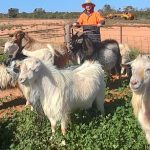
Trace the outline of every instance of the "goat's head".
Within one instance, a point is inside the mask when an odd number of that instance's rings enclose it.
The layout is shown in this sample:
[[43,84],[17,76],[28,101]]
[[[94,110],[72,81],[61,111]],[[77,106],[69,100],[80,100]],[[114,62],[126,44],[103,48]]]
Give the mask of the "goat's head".
[[33,82],[38,79],[35,77],[37,76],[37,72],[38,72],[40,68],[41,62],[39,59],[33,58],[28,58],[24,60],[20,67],[20,69],[19,82],[22,84],[28,84],[30,80],[31,81]]
[[19,47],[17,44],[10,40],[8,40],[5,44],[4,49],[4,53],[8,54],[9,55],[13,55],[15,51],[16,51],[20,48]]
[[19,45],[25,45],[22,43],[26,41],[23,41],[24,39],[27,40],[28,38],[26,37],[28,37],[27,33],[26,33],[22,31],[17,31],[14,33],[9,35],[9,40],[10,40],[15,43]]
[[14,33],[9,35],[9,39],[8,40],[5,44],[4,51],[4,53],[7,53],[12,55],[13,53],[19,49],[21,49],[27,44],[29,40],[29,36],[27,35],[28,34],[22,31],[17,31]]
[[77,62],[80,64],[79,62],[83,63],[86,58],[87,56],[88,58],[89,53],[91,50],[94,51],[94,48],[92,43],[90,39],[86,36],[85,32],[78,32],[72,36],[72,39],[70,45],[71,45],[70,50],[71,50],[73,55],[76,56],[79,61]]
[[133,90],[135,92],[139,92],[148,85],[150,84],[150,55],[139,55],[132,63],[131,65],[132,69],[132,75],[130,81],[130,86],[131,90]]
[[78,51],[82,51],[83,47],[83,35],[85,34],[78,32],[72,36],[70,44],[70,49],[75,55]]

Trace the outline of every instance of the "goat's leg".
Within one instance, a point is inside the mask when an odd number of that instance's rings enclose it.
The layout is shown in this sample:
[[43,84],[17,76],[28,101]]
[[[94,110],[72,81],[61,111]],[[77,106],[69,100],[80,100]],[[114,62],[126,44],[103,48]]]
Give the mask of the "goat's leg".
[[61,131],[64,136],[66,133],[67,128],[68,124],[68,116],[66,115],[62,117],[61,124]]
[[145,130],[146,139],[148,144],[150,144],[150,130]]
[[26,103],[25,106],[27,106],[31,104],[29,101],[29,100],[26,99]]
[[32,105],[29,100],[26,100],[25,108],[26,107],[30,105],[31,105],[31,111],[35,110],[34,109]]
[[121,67],[119,66],[117,67],[115,67],[115,73],[117,74],[117,78],[115,79],[120,79],[121,77]]
[[95,102],[96,100],[96,105],[98,110],[100,111],[102,115],[105,115],[104,102],[105,92],[106,91],[101,89],[101,92],[100,90],[97,96]]
[[51,125],[52,134],[56,133],[55,132],[56,124],[56,120],[52,118],[49,118]]
[[121,70],[121,74],[124,75],[126,70],[126,69],[122,67]]

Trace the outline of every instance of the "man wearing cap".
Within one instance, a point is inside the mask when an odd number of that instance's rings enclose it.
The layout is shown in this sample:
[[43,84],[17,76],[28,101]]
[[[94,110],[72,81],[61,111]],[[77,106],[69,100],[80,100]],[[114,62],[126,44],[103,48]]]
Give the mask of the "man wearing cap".
[[89,31],[91,32],[87,32],[88,37],[91,39],[95,46],[99,45],[101,40],[100,37],[100,27],[105,24],[105,20],[103,16],[98,12],[94,11],[95,4],[93,4],[93,3],[89,1],[91,0],[86,0],[86,1],[83,5],[82,3],[82,8],[84,8],[84,11],[83,12],[79,17],[77,21],[78,22],[73,23],[73,26],[83,26],[83,31]]

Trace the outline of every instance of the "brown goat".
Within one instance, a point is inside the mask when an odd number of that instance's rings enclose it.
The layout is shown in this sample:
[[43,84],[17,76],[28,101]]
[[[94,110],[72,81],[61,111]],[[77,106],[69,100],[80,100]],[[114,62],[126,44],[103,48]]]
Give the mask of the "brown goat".
[[9,41],[8,39],[7,43],[11,43],[12,45],[12,43],[17,44],[19,48],[17,49],[16,50],[13,54],[12,58],[14,59],[18,57],[22,53],[23,49],[27,50],[28,51],[36,51],[36,50],[48,48],[47,46],[48,44],[51,45],[55,52],[54,61],[54,65],[56,65],[58,67],[64,67],[68,61],[69,59],[68,50],[65,44],[63,43],[51,43],[47,42],[39,41],[29,36],[28,33],[21,31],[16,31],[16,32],[10,35],[9,36]]

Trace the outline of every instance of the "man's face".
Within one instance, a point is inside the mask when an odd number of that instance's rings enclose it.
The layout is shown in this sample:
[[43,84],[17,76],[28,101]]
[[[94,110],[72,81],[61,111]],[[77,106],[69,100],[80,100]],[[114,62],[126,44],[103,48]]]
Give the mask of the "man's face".
[[87,4],[85,8],[88,12],[89,11],[93,8],[91,4]]

